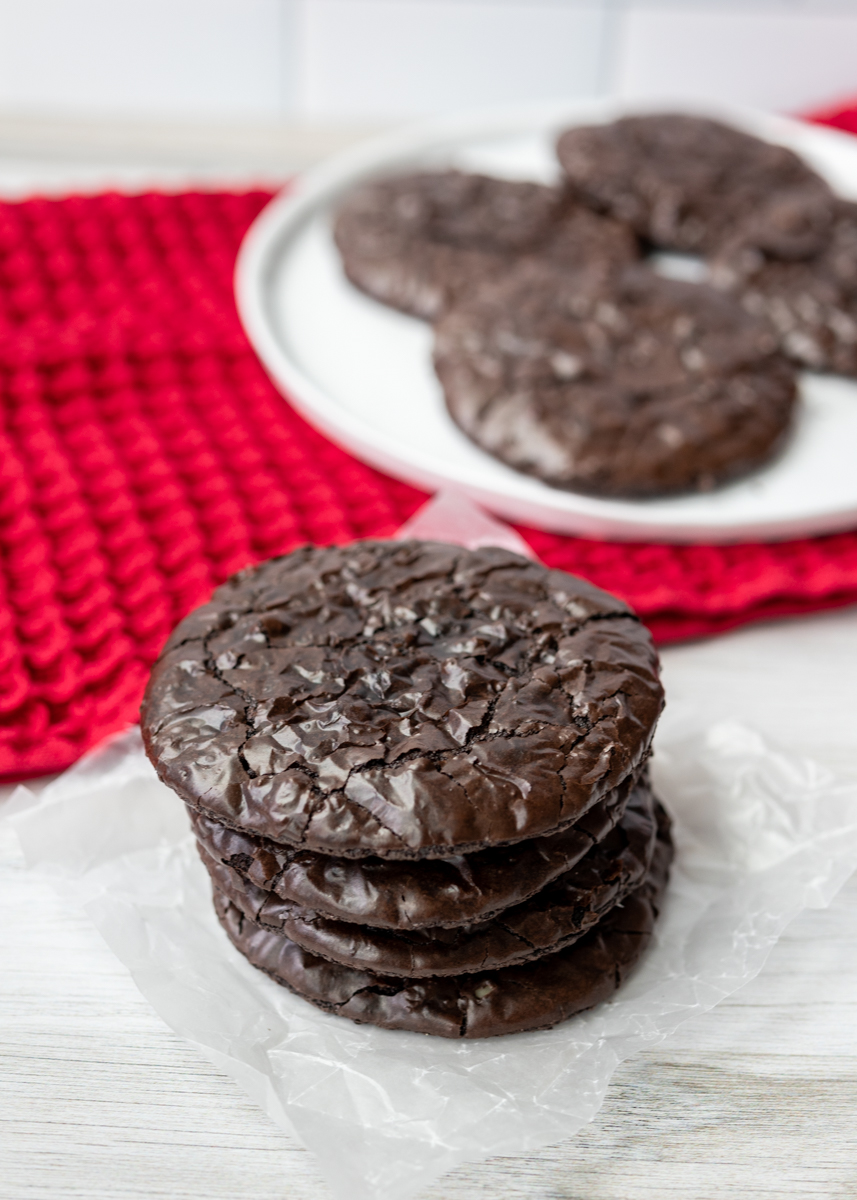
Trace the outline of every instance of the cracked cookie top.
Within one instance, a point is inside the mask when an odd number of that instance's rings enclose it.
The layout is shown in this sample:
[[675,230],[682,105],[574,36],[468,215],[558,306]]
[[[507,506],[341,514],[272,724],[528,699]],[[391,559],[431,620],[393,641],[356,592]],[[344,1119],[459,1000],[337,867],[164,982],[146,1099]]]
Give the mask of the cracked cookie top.
[[235,575],[176,628],[154,668],[140,714],[146,749],[161,778],[192,807],[228,825],[280,842],[343,856],[442,857],[520,841],[571,825],[621,781],[642,769],[664,698],[650,635],[624,603],[582,580],[493,547],[472,551],[438,543],[366,541],[342,547],[306,547]]

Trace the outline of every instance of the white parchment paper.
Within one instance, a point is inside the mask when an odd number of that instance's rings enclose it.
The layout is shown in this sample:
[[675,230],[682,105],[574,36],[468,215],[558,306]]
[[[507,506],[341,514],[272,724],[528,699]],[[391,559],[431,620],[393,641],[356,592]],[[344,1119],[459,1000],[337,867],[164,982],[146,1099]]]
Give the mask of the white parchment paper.
[[[461,1161],[539,1148],[573,1134],[597,1113],[613,1072],[623,1059],[662,1040],[682,1022],[709,1009],[756,975],[783,929],[803,908],[826,906],[857,864],[857,788],[813,762],[776,749],[744,725],[721,723],[678,738],[657,740],[653,769],[655,786],[675,819],[676,861],[653,947],[615,1000],[550,1031],[461,1043],[361,1026],[316,1010],[254,969],[232,948],[213,915],[208,878],[195,853],[183,807],[146,762],[136,727],[103,745],[36,796],[20,787],[5,808],[28,869],[45,874],[71,903],[82,906],[163,1020],[231,1076],[281,1125],[314,1151],[334,1194],[348,1200],[396,1200],[413,1195]],[[520,546],[517,535],[456,497],[435,500],[401,532],[467,544]]]

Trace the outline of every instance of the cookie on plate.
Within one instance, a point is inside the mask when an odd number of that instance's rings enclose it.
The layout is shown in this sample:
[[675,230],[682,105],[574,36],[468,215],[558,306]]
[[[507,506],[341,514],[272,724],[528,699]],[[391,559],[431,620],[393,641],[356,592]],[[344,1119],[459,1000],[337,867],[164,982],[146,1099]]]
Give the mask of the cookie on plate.
[[367,183],[349,195],[335,217],[334,236],[346,275],[353,284],[377,300],[423,319],[434,320],[452,301],[480,280],[501,277],[509,262],[522,255],[536,254],[562,265],[583,266],[600,279],[640,256],[636,239],[628,227],[572,201],[563,189],[454,171],[440,171],[408,175]]
[[279,842],[346,857],[444,858],[553,833],[572,825],[644,765],[664,698],[651,636],[624,603],[582,580],[493,547],[472,551],[439,543],[366,541],[340,547],[306,547],[237,574],[178,625],[153,669],[140,714],[144,744],[161,778],[191,807],[228,826]]
[[652,862],[657,827],[655,804],[649,787],[637,788],[620,823],[603,841],[594,846],[578,864],[521,904],[505,910],[493,918],[457,927],[399,931],[382,930],[366,925],[336,921],[254,886],[238,869],[211,858],[201,845],[198,851],[217,891],[227,896],[250,920],[263,927],[277,929],[308,952],[350,968],[405,978],[442,977],[498,968],[530,961],[574,943],[642,883]]
[[254,923],[224,893],[214,890],[215,911],[231,942],[250,962],[281,984],[326,1011],[389,1029],[407,1030],[452,1038],[479,1038],[550,1027],[609,998],[632,970],[649,944],[673,853],[667,816],[660,809],[657,845],[646,880],[580,939],[564,949],[520,965],[455,976],[409,979],[349,968],[310,953],[280,932]]
[[280,844],[229,828],[196,810],[188,810],[198,843],[211,859],[239,872],[242,878],[266,892],[336,921],[355,922],[382,929],[416,930],[428,927],[453,928],[487,919],[526,900],[575,866],[623,817],[630,793],[648,786],[645,770],[639,780],[630,777],[569,828],[508,846],[443,859],[398,860],[373,857],[350,859]]
[[664,113],[624,117],[608,124],[574,127],[558,138],[557,153],[562,167],[577,193],[595,208],[631,225],[642,237],[661,249],[709,254],[719,249],[743,226],[784,257],[803,257],[819,251],[828,235],[836,199],[827,184],[792,151],[713,120],[688,114]]
[[857,203],[839,201],[827,242],[816,255],[798,260],[777,255],[775,247],[765,246],[757,239],[739,236],[711,262],[711,283],[737,294],[748,313],[768,319],[780,337],[782,351],[803,367],[857,377]]
[[628,269],[609,289],[587,289],[586,282],[538,261],[516,263],[501,282],[470,292],[436,324],[434,360],[452,419],[475,443],[498,459],[555,487],[602,496],[639,498],[706,490],[751,471],[775,455],[788,434],[796,398],[795,375],[766,320],[749,315],[736,300],[707,286],[664,279],[643,267]]

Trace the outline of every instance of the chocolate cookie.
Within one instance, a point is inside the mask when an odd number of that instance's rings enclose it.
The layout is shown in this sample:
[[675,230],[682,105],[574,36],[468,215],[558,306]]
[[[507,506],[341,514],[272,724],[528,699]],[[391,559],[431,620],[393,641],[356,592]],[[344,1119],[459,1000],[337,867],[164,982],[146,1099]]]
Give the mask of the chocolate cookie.
[[825,248],[814,255],[797,261],[777,255],[776,249],[740,235],[711,263],[711,283],[737,294],[748,312],[768,319],[780,336],[782,350],[800,365],[857,377],[857,204],[840,200]]
[[252,963],[281,984],[326,1011],[346,1016],[357,1022],[454,1038],[479,1038],[550,1027],[609,998],[638,961],[649,942],[672,856],[668,822],[662,814],[657,845],[648,880],[573,946],[522,965],[455,977],[407,980],[350,969],[306,952],[284,935],[251,922],[224,894],[215,891],[216,913],[232,943]]
[[626,271],[609,291],[588,291],[572,276],[531,260],[512,267],[502,282],[467,294],[436,326],[434,361],[452,418],[477,445],[509,465],[559,488],[612,497],[643,497],[706,490],[755,469],[778,451],[788,432],[796,399],[795,371],[778,350],[777,339],[766,321],[750,316],[736,300],[707,286],[664,279],[641,267]]
[[351,968],[399,977],[420,978],[466,974],[530,961],[575,942],[643,881],[654,852],[656,825],[651,794],[638,792],[631,800],[620,824],[573,868],[518,907],[507,909],[491,920],[452,929],[430,929],[402,932],[334,921],[263,890],[246,881],[237,870],[211,858],[201,845],[198,851],[216,889],[228,897],[249,918],[263,927],[276,929],[310,953]]
[[454,171],[410,175],[368,183],[350,195],[336,216],[333,234],[348,278],[353,284],[381,302],[427,320],[434,320],[453,300],[481,280],[501,277],[510,259],[534,253],[560,265],[586,266],[594,277],[605,278],[617,267],[640,256],[636,240],[629,228],[573,202],[562,189]]
[[636,783],[630,777],[571,827],[558,833],[450,859],[395,860],[376,858],[346,859],[281,845],[231,829],[193,810],[188,810],[195,836],[210,858],[236,870],[249,882],[288,901],[333,919],[390,929],[452,928],[486,919],[524,901],[575,865],[622,817],[632,789],[649,789],[647,778]]
[[644,764],[663,698],[651,636],[624,604],[582,580],[494,547],[471,551],[433,542],[362,542],[343,547],[308,547],[240,573],[216,590],[212,600],[179,623],[154,667],[141,709],[142,738],[160,777],[192,807],[231,827],[282,842],[337,855],[443,858],[539,836],[570,826]]
[[834,196],[827,184],[793,152],[713,120],[684,114],[659,114],[625,117],[609,124],[571,128],[560,136],[556,150],[563,169],[577,192],[596,208],[626,222],[656,247],[707,254],[717,250],[744,225],[763,240],[777,245],[779,255],[799,257],[818,252],[827,236],[833,215]]

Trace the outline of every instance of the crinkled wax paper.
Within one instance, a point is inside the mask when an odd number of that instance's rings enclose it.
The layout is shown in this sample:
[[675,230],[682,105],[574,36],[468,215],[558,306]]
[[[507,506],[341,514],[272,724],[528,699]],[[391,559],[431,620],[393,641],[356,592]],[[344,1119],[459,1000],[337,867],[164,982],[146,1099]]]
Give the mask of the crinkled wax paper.
[[[677,859],[653,946],[615,1000],[549,1031],[462,1043],[362,1026],[318,1011],[256,971],[230,945],[213,915],[207,874],[196,856],[182,804],[155,778],[134,728],[98,749],[35,797],[20,788],[7,806],[28,868],[42,872],[85,910],[163,1019],[230,1075],[280,1124],[313,1150],[334,1194],[350,1200],[393,1200],[412,1195],[461,1161],[537,1148],[570,1136],[597,1113],[616,1065],[635,1052],[655,1045],[689,1018],[706,1011],[756,975],[781,932],[803,907],[825,907],[857,864],[857,789],[810,761],[776,750],[746,726],[719,724],[678,740],[657,740],[653,768],[656,787],[675,819]],[[516,535],[457,497],[445,497],[426,508],[401,532],[468,544],[520,546]]]

